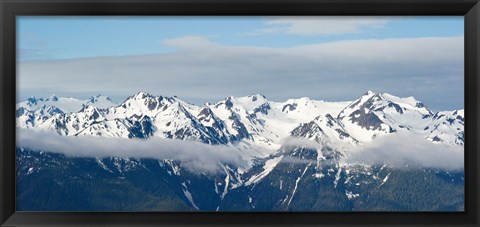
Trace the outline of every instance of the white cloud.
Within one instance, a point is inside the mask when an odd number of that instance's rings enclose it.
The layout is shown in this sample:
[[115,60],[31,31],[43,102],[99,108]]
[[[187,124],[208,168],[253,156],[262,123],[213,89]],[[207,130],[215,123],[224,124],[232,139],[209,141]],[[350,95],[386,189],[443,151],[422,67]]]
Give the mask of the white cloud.
[[[197,142],[156,138],[151,138],[147,140],[118,138],[93,137],[89,136],[74,137],[62,136],[54,133],[38,132],[28,129],[17,129],[17,146],[63,154],[75,157],[121,157],[142,158],[169,159],[181,161],[181,166],[192,172],[199,172],[216,173],[222,170],[221,164],[229,163],[242,169],[248,168],[249,164],[241,155],[241,151],[233,147],[222,145],[209,145]],[[352,164],[358,163],[383,165],[387,164],[401,169],[407,164],[411,167],[417,166],[421,167],[447,169],[464,169],[464,151],[462,146],[449,147],[439,144],[434,144],[424,139],[410,135],[392,134],[380,137],[371,142],[360,146],[351,151],[345,151],[347,155],[341,162]],[[310,140],[289,138],[284,141],[283,147],[303,147],[315,149],[321,149],[322,145]],[[285,161],[298,162],[295,158],[286,158]]]
[[464,146],[454,146],[448,147],[441,144],[435,144],[417,136],[397,134],[392,134],[390,135],[386,135],[376,139],[372,142],[361,146],[343,161],[347,163],[386,164],[399,168],[403,168],[407,164],[411,167],[417,166],[430,168],[453,169],[464,169]]
[[232,164],[236,166],[245,168],[248,164],[239,154],[237,149],[223,145],[209,145],[198,142],[190,142],[179,140],[153,138],[146,140],[137,139],[115,138],[85,136],[77,137],[62,136],[54,133],[42,132],[38,132],[27,129],[17,129],[17,146],[46,151],[65,154],[66,156],[79,157],[112,157],[170,159],[181,161],[181,166],[192,172],[202,172],[215,173],[221,170],[220,164]]
[[185,37],[181,37],[172,39],[162,40],[162,44],[169,46],[176,47],[183,49],[198,50],[197,48],[205,49],[206,48],[210,48],[215,46],[215,44],[211,42],[206,38],[201,36],[183,36]]
[[294,17],[281,17],[270,19],[265,22],[265,27],[256,30],[251,33],[252,34],[285,33],[299,35],[314,35],[318,36],[331,35],[354,34],[365,32],[371,29],[376,29],[383,28],[389,21],[388,19],[380,17],[370,17],[366,16],[362,17],[334,16],[323,17],[313,16],[300,17],[296,16]]
[[126,97],[139,91],[145,91],[154,94],[171,96],[176,95],[188,101],[217,101],[229,95],[239,96],[255,93],[261,93],[274,100],[284,100],[288,98],[308,96],[315,99],[334,100],[352,100],[368,90],[390,93],[401,96],[414,96],[428,105],[463,105],[463,37],[439,37],[356,40],[340,41],[282,48],[271,48],[244,46],[230,46],[218,44],[201,37],[182,37],[171,40],[165,40],[164,43],[177,49],[169,53],[132,56],[86,58],[66,60],[50,60],[19,63],[17,80],[19,87],[20,95],[79,93],[87,95],[102,94]]
[[281,141],[282,147],[283,147],[288,150],[289,149],[293,148],[300,147],[308,149],[313,149],[322,150],[320,149],[324,146],[319,143],[315,141],[306,139],[307,138],[302,138],[290,136],[288,137],[287,137]]

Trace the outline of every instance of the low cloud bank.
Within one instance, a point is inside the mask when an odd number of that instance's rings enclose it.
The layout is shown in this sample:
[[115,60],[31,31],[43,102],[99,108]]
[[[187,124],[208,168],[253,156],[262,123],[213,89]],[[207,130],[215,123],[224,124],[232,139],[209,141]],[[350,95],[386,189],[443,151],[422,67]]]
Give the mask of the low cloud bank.
[[376,139],[370,143],[362,145],[343,160],[347,163],[387,164],[396,167],[403,167],[408,164],[411,167],[416,167],[436,168],[452,170],[464,168],[464,146],[447,146],[440,144],[435,144],[422,138],[417,136],[397,134],[386,135]]
[[314,149],[321,150],[322,146],[321,144],[315,141],[306,139],[305,138],[301,138],[289,136],[290,137],[287,137],[281,141],[282,145],[285,149],[290,149],[300,147],[310,149]]
[[[349,144],[334,144],[335,149],[345,154],[341,161],[342,163],[353,164],[357,163],[362,164],[374,164],[381,165],[385,164],[393,166],[395,168],[403,168],[406,164],[410,167],[437,168],[451,170],[464,169],[464,146],[446,146],[442,144],[435,144],[423,138],[424,137],[419,135],[397,134],[399,133],[382,136],[377,138],[371,142],[356,146]],[[282,145],[286,150],[298,147],[302,147],[310,149],[315,149],[320,153],[322,147],[330,145],[318,143],[314,141],[300,138],[288,137],[283,141]]]
[[179,140],[152,138],[147,140],[118,138],[113,138],[86,136],[72,137],[59,135],[54,133],[42,132],[38,132],[27,129],[17,129],[17,146],[38,150],[59,153],[72,157],[127,157],[142,158],[169,159],[181,161],[182,166],[193,172],[199,172],[218,173],[221,169],[221,165],[226,163],[241,167],[246,167],[248,163],[238,153],[240,152],[236,148],[223,145],[209,145],[198,142],[191,142]]
[[[95,137],[87,136],[71,137],[45,132],[39,132],[28,129],[17,129],[17,146],[64,154],[71,157],[123,157],[142,158],[169,159],[181,161],[181,165],[192,172],[200,172],[217,173],[222,170],[221,164],[227,163],[243,168],[248,168],[248,161],[242,158],[241,151],[234,147],[222,145],[209,145],[197,142],[156,138],[146,140],[134,139]],[[355,147],[347,146],[343,152],[347,154],[340,162],[352,164],[359,163],[384,165],[385,164],[400,168],[408,164],[411,167],[439,168],[451,170],[464,168],[464,146],[454,146],[448,147],[441,144],[434,144],[420,137],[411,135],[392,134],[380,137],[369,143]],[[290,137],[283,140],[282,147],[288,149],[299,147],[314,149],[320,151],[323,145],[314,141]]]

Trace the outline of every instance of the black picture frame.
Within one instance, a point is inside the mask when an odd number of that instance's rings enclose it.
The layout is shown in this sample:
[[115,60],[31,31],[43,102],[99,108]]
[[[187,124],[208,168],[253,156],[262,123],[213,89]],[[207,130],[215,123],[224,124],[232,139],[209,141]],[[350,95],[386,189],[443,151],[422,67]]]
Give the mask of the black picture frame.
[[[0,96],[0,202],[0,226],[191,226],[274,226],[279,225],[296,226],[376,226],[404,225],[409,226],[480,226],[479,169],[480,163],[479,148],[480,138],[478,132],[480,128],[479,116],[480,90],[479,78],[480,52],[480,0],[296,0],[230,0],[112,0],[102,1],[78,0],[0,0],[1,39],[0,72],[1,91]],[[465,19],[465,155],[465,212],[413,212],[409,213],[389,212],[353,212],[349,213],[331,212],[324,213],[304,212],[253,212],[249,213],[221,212],[217,213],[129,212],[116,213],[112,212],[15,212],[15,146],[16,62],[16,30],[15,17],[23,15],[462,15]]]

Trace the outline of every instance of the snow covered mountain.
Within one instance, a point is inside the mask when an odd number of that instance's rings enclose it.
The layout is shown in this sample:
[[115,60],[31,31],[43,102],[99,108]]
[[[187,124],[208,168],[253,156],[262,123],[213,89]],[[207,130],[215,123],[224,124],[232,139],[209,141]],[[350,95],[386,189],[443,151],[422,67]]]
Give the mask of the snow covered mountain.
[[[191,173],[177,160],[156,160],[133,158],[71,158],[45,153],[36,153],[28,148],[17,148],[19,172],[23,182],[36,181],[32,176],[54,168],[71,173],[80,171],[85,177],[86,182],[92,180],[92,176],[103,176],[123,185],[126,179],[141,188],[142,193],[147,192],[147,197],[159,194],[150,185],[137,181],[139,177],[165,190],[166,197],[175,201],[179,209],[224,210],[377,210],[391,208],[392,201],[385,201],[390,195],[385,194],[395,191],[402,196],[409,196],[398,190],[399,185],[424,190],[438,190],[448,188],[448,194],[438,193],[448,199],[440,206],[429,200],[418,205],[419,209],[434,210],[464,209],[458,199],[463,185],[463,171],[445,171],[431,168],[403,170],[387,165],[356,164],[346,163],[344,158],[354,153],[358,148],[375,142],[386,135],[408,135],[428,142],[446,147],[462,147],[464,143],[464,110],[432,112],[421,102],[412,97],[402,98],[388,94],[369,91],[355,100],[344,102],[329,102],[312,100],[308,98],[290,99],[284,102],[271,101],[261,94],[239,97],[228,97],[216,103],[207,103],[201,106],[191,104],[176,97],[155,96],[144,92],[137,93],[119,104],[113,104],[106,96],[95,96],[88,100],[79,100],[57,97],[30,99],[17,105],[17,127],[38,131],[53,132],[63,136],[87,136],[149,139],[154,138],[194,141],[212,145],[225,145],[236,150],[250,165],[247,169],[219,162],[220,173],[214,175]],[[59,175],[57,180],[62,184],[73,181],[77,176],[67,179]],[[418,178],[412,179],[413,171]]]
[[274,102],[259,94],[236,98],[230,97],[216,103],[197,106],[174,97],[153,96],[143,91],[129,97],[119,105],[114,104],[107,96],[96,96],[86,100],[78,100],[71,98],[61,98],[54,96],[47,98],[31,98],[17,105],[17,127],[56,132],[61,135],[74,136],[94,136],[136,138],[144,138],[155,137],[203,142],[209,144],[231,144],[244,148],[256,147],[262,149],[261,157],[268,156],[279,149],[285,139],[291,136],[312,139],[319,142],[320,138],[336,143],[340,141],[352,144],[367,143],[379,136],[398,132],[415,134],[435,143],[443,143],[447,145],[463,145],[464,110],[445,111],[433,113],[423,104],[412,97],[401,98],[385,93],[376,93],[369,91],[353,102],[329,102],[312,100],[308,98],[290,99],[285,102]]
[[89,99],[83,100],[72,98],[59,97],[55,95],[51,95],[50,97],[42,98],[31,97],[24,101],[17,104],[16,112],[17,122],[17,126],[24,128],[35,128],[44,122],[49,118],[52,117],[56,114],[68,113],[80,111],[86,106],[93,106],[99,108],[105,108],[110,106],[117,105],[107,96],[99,95],[90,97]]

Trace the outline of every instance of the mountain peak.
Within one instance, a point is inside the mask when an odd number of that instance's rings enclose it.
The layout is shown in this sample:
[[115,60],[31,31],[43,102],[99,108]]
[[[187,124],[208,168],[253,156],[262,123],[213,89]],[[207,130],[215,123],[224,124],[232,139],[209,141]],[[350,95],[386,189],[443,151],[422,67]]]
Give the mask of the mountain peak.
[[82,107],[82,109],[78,112],[93,112],[98,110],[98,108],[94,106],[86,104],[85,103]]
[[[349,105],[350,108],[358,107],[363,106],[369,109],[375,106],[377,108],[381,105],[396,106],[398,110],[402,105],[406,107],[411,106],[411,108],[426,108],[423,103],[417,100],[412,96],[407,97],[403,98],[386,93],[376,93],[370,90]],[[400,112],[402,111],[397,111]]]
[[36,105],[38,100],[37,99],[35,96],[32,96],[28,98],[27,101],[29,105],[29,106],[33,106]]
[[405,104],[414,107],[421,108],[425,108],[425,106],[422,102],[418,101],[415,97],[411,96],[403,98],[386,93],[383,93],[383,97],[389,101],[392,102],[399,104]]
[[88,102],[93,103],[95,103],[101,100],[104,100],[112,102],[112,99],[110,97],[99,94],[100,95],[92,96],[88,99]]
[[[232,96],[227,96],[229,97],[225,98],[224,102],[222,103],[224,103],[227,109],[231,109],[233,106],[233,102],[231,102],[236,100],[236,98]],[[219,102],[220,105],[222,102]]]
[[47,98],[46,101],[50,101],[48,100],[53,101],[58,101],[58,96],[57,96],[54,94],[53,94]]
[[136,100],[141,99],[145,99],[147,97],[152,97],[154,96],[146,92],[141,91],[139,92],[138,92],[134,95],[130,97]]
[[371,90],[369,90],[362,95],[364,96],[372,96],[376,94],[377,94],[377,93]]
[[464,117],[464,109],[458,109],[453,112],[454,115],[458,115],[462,117]]
[[227,101],[231,101],[236,100],[236,97],[232,96],[229,96],[224,99]]
[[260,93],[256,94],[252,94],[247,97],[252,99],[251,100],[252,102],[256,102],[258,100],[266,100],[266,96],[262,95],[264,94],[259,94]]
[[203,105],[198,114],[198,117],[204,116],[203,117],[214,115],[214,114],[210,108],[209,106],[205,105]]
[[[362,96],[355,100],[350,103],[345,109],[349,108],[350,109],[355,109],[360,107],[364,105],[367,101],[371,100],[372,97],[376,96],[381,99],[382,97],[380,96],[376,93],[370,90],[367,91],[367,92],[362,95]],[[344,112],[343,110],[342,112]]]
[[313,101],[308,97],[300,97],[299,100],[302,101],[306,102],[311,101]]

